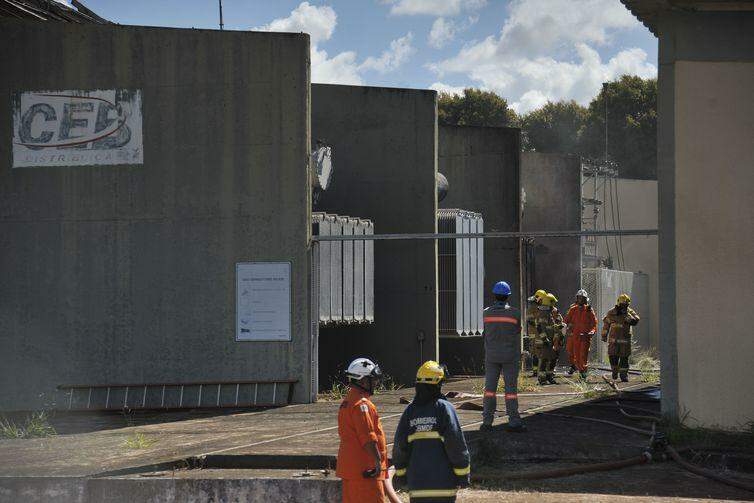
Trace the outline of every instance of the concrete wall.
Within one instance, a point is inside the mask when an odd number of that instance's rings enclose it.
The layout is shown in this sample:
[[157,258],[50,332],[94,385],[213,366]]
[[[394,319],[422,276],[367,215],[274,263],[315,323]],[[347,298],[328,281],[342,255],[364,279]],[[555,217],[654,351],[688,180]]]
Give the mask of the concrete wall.
[[[448,195],[439,205],[443,208],[458,208],[483,213],[485,231],[518,231],[520,227],[519,211],[520,205],[519,175],[520,157],[520,130],[512,128],[455,126],[441,126],[439,130],[439,171],[447,177],[449,184]],[[485,270],[484,291],[484,303],[489,306],[493,301],[491,290],[495,282],[503,280],[508,281],[514,291],[510,303],[520,306],[519,279],[519,252],[518,239],[486,239],[484,243]],[[463,338],[441,338],[440,343],[440,357],[442,362],[447,364],[452,374],[481,372],[484,359],[483,337]]]
[[[625,260],[623,270],[643,273],[648,276],[648,305],[639,313],[642,318],[641,324],[635,328],[636,339],[643,346],[659,350],[659,314],[658,249],[657,236],[625,236],[620,238],[598,238],[597,243],[597,253],[601,256],[608,256],[607,249],[608,245],[616,267],[616,241],[622,245],[622,255]],[[621,227],[626,230],[637,229],[657,229],[658,218],[657,181],[649,180],[616,179],[612,182],[618,197],[613,196],[611,205],[610,194],[615,192],[598,190],[597,198],[607,200],[601,209],[610,229],[613,217],[620,213]],[[583,197],[594,198],[594,186],[587,182],[583,187]],[[603,227],[602,213],[599,217],[599,228]]]
[[[751,237],[753,208],[751,194],[754,187],[754,128],[751,90],[754,86],[754,12],[674,12],[662,14],[657,22],[660,35],[659,58],[658,145],[661,345],[662,352],[663,412],[680,417],[687,413],[690,424],[738,429],[754,418],[751,381],[754,377],[751,356],[754,351],[739,299],[749,299],[753,279]],[[730,385],[731,375],[741,385]]]
[[[312,85],[312,138],[326,140],[333,148],[334,178],[331,187],[322,196],[317,209],[332,213],[373,219],[376,234],[436,232],[436,209],[435,176],[437,165],[436,93],[432,91],[329,85]],[[421,360],[437,358],[437,337],[436,246],[433,240],[418,241],[377,241],[374,248],[375,272],[375,322],[371,325],[321,329],[319,343],[320,385],[325,387],[355,357],[364,356],[377,360],[384,371],[405,383],[412,383]]]
[[[35,408],[52,403],[55,385],[299,378],[294,399],[305,402],[309,396],[309,266],[308,234],[310,215],[307,157],[309,149],[309,41],[307,35],[15,22],[0,19],[0,45],[14,48],[0,53],[0,153],[0,407],[4,409]],[[115,87],[143,90],[144,165],[11,169],[11,91],[25,90],[110,89]],[[242,261],[290,261],[292,265],[292,342],[235,342],[235,263]]]
[[[581,165],[579,157],[570,155],[524,152],[521,158],[521,183],[526,195],[522,224],[522,231],[581,230]],[[558,298],[560,310],[565,311],[570,306],[581,283],[581,258],[580,237],[572,238],[537,238],[528,245],[533,249],[533,261],[529,260],[525,265],[527,279],[531,278],[531,284],[527,285],[527,294],[530,295],[539,288],[555,294]]]

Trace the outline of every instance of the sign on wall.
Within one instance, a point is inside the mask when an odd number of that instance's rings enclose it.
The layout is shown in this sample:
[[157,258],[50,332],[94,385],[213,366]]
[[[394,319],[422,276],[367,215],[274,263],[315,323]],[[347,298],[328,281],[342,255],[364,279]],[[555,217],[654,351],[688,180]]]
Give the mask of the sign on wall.
[[135,164],[143,164],[142,117],[142,99],[141,90],[119,90],[82,90],[21,92],[13,95],[13,168],[56,166],[77,166]]
[[236,341],[291,341],[291,264],[287,262],[255,262],[236,264]]

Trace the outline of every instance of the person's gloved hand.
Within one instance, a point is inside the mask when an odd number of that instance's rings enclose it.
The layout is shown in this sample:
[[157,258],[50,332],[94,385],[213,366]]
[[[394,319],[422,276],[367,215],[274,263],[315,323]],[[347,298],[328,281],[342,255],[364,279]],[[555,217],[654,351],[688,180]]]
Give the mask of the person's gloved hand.
[[627,322],[632,326],[634,326],[638,324],[638,320],[634,319],[636,318],[632,318]]
[[461,476],[456,476],[456,486],[459,488],[466,488],[470,486],[470,474],[465,475]]

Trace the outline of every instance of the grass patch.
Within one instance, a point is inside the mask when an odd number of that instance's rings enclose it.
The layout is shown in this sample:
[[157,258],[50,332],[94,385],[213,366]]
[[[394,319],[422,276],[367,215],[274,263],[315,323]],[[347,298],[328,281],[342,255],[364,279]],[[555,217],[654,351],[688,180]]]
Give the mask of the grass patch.
[[[518,392],[536,392],[539,388],[537,384],[536,378],[529,376],[523,371],[521,371],[518,378],[517,389]],[[472,388],[473,394],[481,394],[485,391],[483,382],[475,382]],[[496,393],[501,394],[505,393],[504,385],[504,381],[501,377],[498,382]]]
[[726,449],[754,451],[754,420],[743,425],[741,431],[733,432],[710,428],[694,427],[687,424],[689,415],[687,411],[680,419],[673,419],[663,418],[659,424],[659,428],[665,435],[670,444],[678,447],[691,446],[695,448],[721,449]]
[[325,391],[318,394],[318,399],[325,401],[342,401],[345,397],[348,392],[348,386],[339,380],[335,380],[332,384],[331,388]]
[[124,446],[130,449],[146,449],[152,447],[157,441],[157,439],[148,438],[147,436],[140,432],[135,432],[127,438],[124,442]]
[[49,424],[47,413],[43,411],[36,412],[27,417],[22,426],[10,420],[6,419],[0,420],[0,437],[11,439],[36,438],[44,438],[57,435],[57,433],[53,426]]
[[588,399],[603,398],[614,394],[614,391],[608,387],[591,385],[584,381],[571,379],[565,377],[561,378],[568,384],[572,391],[581,394]]
[[660,380],[660,375],[659,370],[660,366],[660,362],[655,351],[641,349],[633,340],[632,342],[632,353],[629,360],[631,368],[641,372],[641,379],[643,383],[659,384]]
[[[334,379],[330,389],[324,391],[318,394],[318,399],[325,401],[342,401],[349,391],[349,387],[342,379]],[[391,376],[387,374],[383,374],[383,378],[379,387],[375,390],[375,394],[378,394],[398,390],[404,387]]]

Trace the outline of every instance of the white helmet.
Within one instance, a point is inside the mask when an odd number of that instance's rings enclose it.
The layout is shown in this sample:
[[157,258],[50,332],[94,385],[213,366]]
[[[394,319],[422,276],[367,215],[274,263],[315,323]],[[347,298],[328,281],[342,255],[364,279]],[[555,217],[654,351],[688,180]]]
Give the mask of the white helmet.
[[576,297],[582,297],[589,301],[588,293],[583,289],[577,290]]
[[346,372],[346,376],[351,379],[358,380],[364,377],[372,377],[381,378],[382,374],[378,365],[366,358],[358,358],[350,363]]

